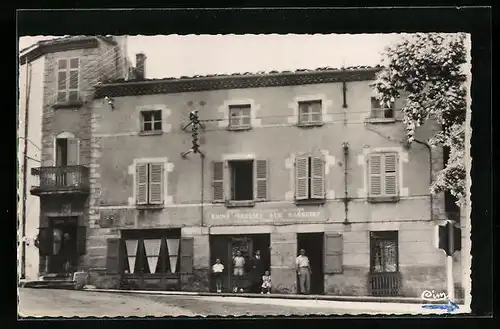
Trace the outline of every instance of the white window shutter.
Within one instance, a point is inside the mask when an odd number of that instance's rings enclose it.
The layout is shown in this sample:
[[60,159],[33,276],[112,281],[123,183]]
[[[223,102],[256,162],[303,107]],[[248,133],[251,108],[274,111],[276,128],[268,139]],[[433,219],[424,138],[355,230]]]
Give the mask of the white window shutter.
[[382,156],[379,154],[375,155],[369,155],[369,194],[372,196],[378,196],[382,195],[382,179],[381,164]]
[[148,164],[144,163],[138,163],[136,166],[136,203],[140,205],[143,204],[147,204],[148,190]]
[[212,163],[213,173],[213,180],[212,184],[213,190],[213,202],[223,202],[224,200],[224,163],[221,161],[215,161]]
[[318,199],[323,199],[325,196],[325,183],[324,174],[325,176],[324,160],[319,157],[311,157],[311,198]]
[[78,162],[79,154],[79,140],[76,138],[68,138],[67,141],[68,150],[67,153],[67,165],[70,166],[75,166],[79,164]]
[[149,204],[163,204],[164,170],[164,163],[149,163]]
[[298,156],[295,161],[295,200],[303,200],[308,199],[309,193],[309,157],[305,156]]
[[384,159],[384,194],[388,196],[394,196],[398,194],[397,173],[397,154],[385,154]]
[[254,178],[255,186],[254,190],[255,192],[255,200],[259,201],[263,201],[268,199],[268,161],[263,159],[258,160],[254,161],[254,166],[255,180]]

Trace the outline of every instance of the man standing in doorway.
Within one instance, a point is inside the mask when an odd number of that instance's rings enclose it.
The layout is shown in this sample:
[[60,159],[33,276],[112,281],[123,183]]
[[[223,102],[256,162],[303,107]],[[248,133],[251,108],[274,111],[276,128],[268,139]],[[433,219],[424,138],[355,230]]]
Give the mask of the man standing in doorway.
[[254,293],[259,293],[261,289],[261,278],[264,272],[264,270],[260,253],[260,250],[257,250],[254,256],[251,261],[251,275],[252,285],[251,292]]
[[309,294],[310,290],[310,277],[312,273],[310,267],[309,259],[306,255],[305,249],[300,249],[300,255],[296,259],[297,273],[299,277],[300,287],[300,294]]

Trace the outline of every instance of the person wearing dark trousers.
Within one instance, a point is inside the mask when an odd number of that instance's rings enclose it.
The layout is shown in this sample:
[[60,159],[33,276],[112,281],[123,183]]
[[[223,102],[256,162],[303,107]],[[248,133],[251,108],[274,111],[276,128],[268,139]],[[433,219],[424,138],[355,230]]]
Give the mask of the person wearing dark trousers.
[[251,278],[251,292],[254,293],[258,293],[260,292],[261,284],[261,280],[264,269],[263,270],[263,265],[260,253],[260,250],[257,250],[254,256],[251,261],[251,266],[250,270]]

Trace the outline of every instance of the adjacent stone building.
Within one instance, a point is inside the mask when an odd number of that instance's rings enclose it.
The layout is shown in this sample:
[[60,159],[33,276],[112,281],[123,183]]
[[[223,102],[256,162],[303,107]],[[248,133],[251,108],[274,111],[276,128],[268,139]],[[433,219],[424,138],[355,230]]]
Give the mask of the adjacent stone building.
[[[72,36],[40,42],[21,52],[20,63],[31,75],[31,97],[29,101],[30,124],[28,137],[31,143],[38,151],[22,180],[26,180],[27,199],[26,204],[26,216],[20,215],[20,220],[26,228],[24,234],[27,240],[24,263],[28,269],[27,279],[36,280],[41,274],[65,272],[67,260],[71,269],[78,269],[81,258],[86,252],[86,229],[88,221],[89,167],[91,156],[90,139],[91,135],[90,120],[92,109],[93,86],[98,83],[126,77],[128,72],[128,62],[125,55],[126,37]],[[26,97],[20,94],[20,113],[26,108],[22,101]]]
[[[295,259],[300,248],[306,249],[313,269],[311,293],[343,295],[392,295],[419,296],[425,289],[446,290],[445,255],[437,248],[435,220],[445,217],[444,199],[429,196],[429,180],[443,165],[442,151],[419,143],[407,145],[400,114],[401,99],[390,108],[381,108],[370,85],[379,67],[353,68],[206,76],[172,79],[146,80],[143,72],[133,80],[98,85],[92,105],[79,109],[91,117],[82,144],[82,157],[89,168],[89,200],[80,207],[88,210],[86,252],[80,264],[91,271],[91,283],[101,287],[118,287],[206,291],[214,289],[209,269],[217,257],[225,264],[224,289],[229,291],[233,285],[231,257],[239,249],[248,261],[256,250],[260,249],[265,267],[271,271],[274,292],[297,293]],[[198,109],[204,128],[200,133],[201,148],[206,157],[191,153],[185,158],[180,155],[191,148],[188,113]],[[436,127],[428,125],[419,129],[417,138],[423,142]],[[72,120],[51,118],[55,122],[71,126]],[[60,112],[67,117],[74,112]],[[47,137],[45,147],[53,141]],[[48,154],[44,162],[53,161]]]

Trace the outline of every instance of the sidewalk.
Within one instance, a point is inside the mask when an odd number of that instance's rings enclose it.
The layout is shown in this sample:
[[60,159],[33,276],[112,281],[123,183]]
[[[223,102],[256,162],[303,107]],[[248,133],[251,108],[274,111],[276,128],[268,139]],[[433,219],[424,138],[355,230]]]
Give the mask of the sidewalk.
[[[347,310],[359,310],[359,314],[366,313],[389,313],[410,314],[414,313],[435,314],[442,314],[447,312],[444,310],[434,310],[421,308],[425,304],[441,304],[444,302],[434,302],[424,301],[418,298],[391,297],[347,296],[301,295],[296,295],[274,294],[267,295],[244,293],[235,294],[233,293],[222,293],[218,294],[214,293],[170,291],[152,291],[100,289],[87,287],[83,290],[95,292],[102,292],[122,294],[134,294],[158,296],[173,296],[200,297],[204,300],[221,301],[230,301],[236,303],[280,305],[294,307],[304,307]],[[468,308],[460,302],[459,310],[452,313],[464,313],[469,312]]]

